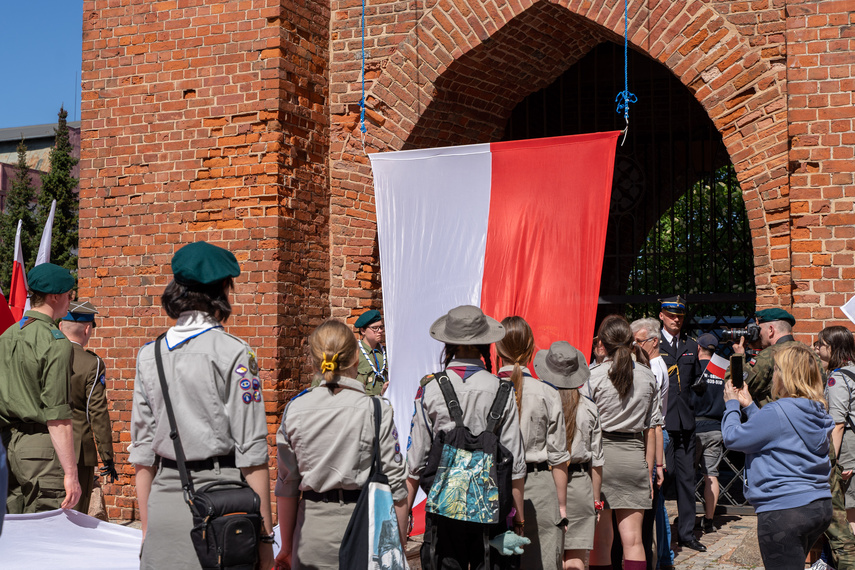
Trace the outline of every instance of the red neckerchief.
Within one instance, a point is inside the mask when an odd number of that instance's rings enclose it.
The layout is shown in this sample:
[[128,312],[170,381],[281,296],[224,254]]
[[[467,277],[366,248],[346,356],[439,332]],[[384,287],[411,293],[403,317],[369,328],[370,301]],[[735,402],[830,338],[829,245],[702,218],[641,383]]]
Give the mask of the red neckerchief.
[[445,370],[451,371],[458,375],[462,380],[464,382],[475,373],[479,371],[486,370],[482,367],[473,365],[468,365],[466,366],[455,366],[449,367]]

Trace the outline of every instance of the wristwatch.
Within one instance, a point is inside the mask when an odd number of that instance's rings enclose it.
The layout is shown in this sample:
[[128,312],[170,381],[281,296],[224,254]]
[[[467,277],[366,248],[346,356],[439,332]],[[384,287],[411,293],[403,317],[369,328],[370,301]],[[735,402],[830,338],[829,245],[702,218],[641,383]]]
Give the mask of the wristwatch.
[[275,541],[275,536],[276,536],[275,532],[273,532],[268,535],[262,534],[259,540],[263,543],[269,544],[273,544]]

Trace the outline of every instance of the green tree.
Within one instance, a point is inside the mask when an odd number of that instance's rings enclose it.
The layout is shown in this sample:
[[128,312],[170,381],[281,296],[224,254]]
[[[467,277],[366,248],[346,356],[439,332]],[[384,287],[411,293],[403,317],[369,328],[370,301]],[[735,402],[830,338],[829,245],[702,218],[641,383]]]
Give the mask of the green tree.
[[38,198],[37,216],[39,228],[43,228],[49,214],[52,201],[57,201],[52,233],[51,262],[76,272],[77,268],[78,234],[78,196],[75,191],[78,185],[78,179],[72,176],[72,169],[79,161],[72,156],[72,150],[67,123],[67,112],[62,106],[58,114],[59,119],[55,134],[55,144],[49,155],[50,170],[42,179],[42,188]]
[[38,228],[35,213],[35,206],[34,202],[35,188],[30,178],[29,169],[26,160],[27,147],[22,139],[17,148],[18,157],[16,174],[13,180],[5,202],[5,209],[0,218],[0,280],[4,292],[8,294],[11,278],[14,254],[15,238],[18,222],[22,221],[21,243],[23,256],[26,269],[31,268],[34,263],[38,247]]

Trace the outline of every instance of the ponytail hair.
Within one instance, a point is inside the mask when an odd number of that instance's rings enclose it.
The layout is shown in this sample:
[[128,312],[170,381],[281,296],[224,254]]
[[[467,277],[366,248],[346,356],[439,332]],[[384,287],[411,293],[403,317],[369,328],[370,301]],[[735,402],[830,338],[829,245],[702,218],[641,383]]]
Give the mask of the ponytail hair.
[[622,315],[613,314],[607,316],[600,325],[597,336],[605,348],[607,356],[611,358],[612,362],[608,375],[610,380],[617,391],[621,399],[625,398],[629,393],[633,383],[633,355],[643,364],[648,365],[649,361],[641,348],[633,345],[633,337],[630,326],[626,319]]
[[565,420],[566,445],[569,453],[572,448],[573,439],[575,435],[577,425],[576,418],[580,396],[578,389],[560,389],[559,393]]
[[344,323],[330,318],[314,330],[311,334],[308,341],[314,368],[319,372],[326,384],[331,390],[337,387],[342,371],[353,367],[357,361],[357,346],[355,338],[350,329]]
[[528,324],[522,317],[516,316],[505,317],[501,322],[505,330],[505,335],[503,339],[495,343],[497,355],[504,364],[514,366],[510,379],[514,386],[518,413],[521,413],[521,402],[523,391],[523,377],[522,366],[526,366],[531,361],[534,354],[535,346],[532,330]]

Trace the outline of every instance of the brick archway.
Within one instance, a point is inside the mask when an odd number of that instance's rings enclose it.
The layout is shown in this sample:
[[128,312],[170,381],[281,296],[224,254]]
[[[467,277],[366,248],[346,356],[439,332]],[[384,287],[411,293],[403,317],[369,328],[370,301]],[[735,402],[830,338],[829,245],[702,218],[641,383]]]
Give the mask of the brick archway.
[[[465,144],[498,140],[513,106],[528,94],[547,85],[598,42],[619,39],[623,33],[623,2],[602,6],[579,1],[467,2],[437,2],[416,17],[411,28],[380,61],[372,60],[369,67],[367,152]],[[748,30],[739,14],[720,14],[700,0],[678,2],[639,0],[629,2],[631,47],[665,65],[695,96],[719,130],[738,174],[752,229],[758,305],[791,305],[785,68],[780,38],[768,32],[763,43],[756,40],[757,27]],[[348,318],[369,304],[379,305],[376,240],[370,168],[362,153],[356,123],[358,92],[332,95],[333,120],[331,153],[332,227],[344,230],[331,236],[331,300],[333,316]],[[353,61],[336,66],[334,46],[331,85],[353,76]],[[368,45],[379,45],[373,34],[369,16]],[[771,11],[782,21],[783,11]]]

